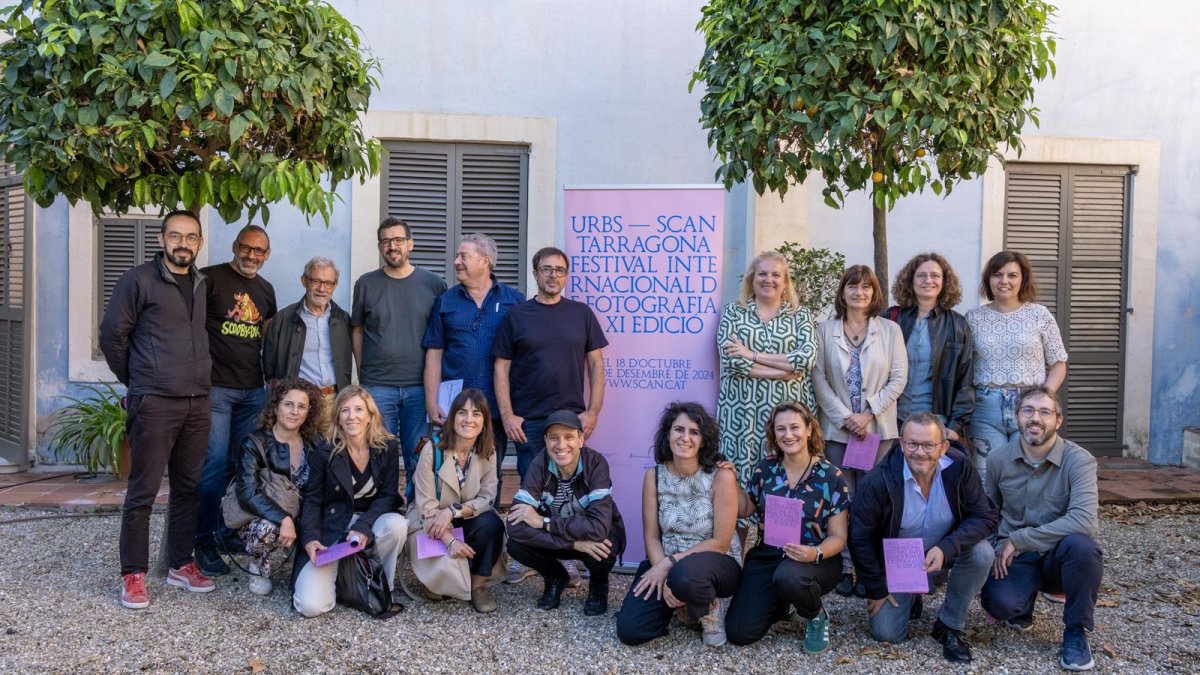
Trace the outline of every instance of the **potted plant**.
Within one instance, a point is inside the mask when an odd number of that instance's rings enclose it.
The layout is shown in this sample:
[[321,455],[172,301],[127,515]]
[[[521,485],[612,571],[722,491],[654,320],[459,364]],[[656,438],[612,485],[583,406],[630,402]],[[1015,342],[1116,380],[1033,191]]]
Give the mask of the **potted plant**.
[[83,386],[88,393],[85,397],[61,397],[69,403],[59,410],[48,431],[51,435],[50,449],[58,459],[73,461],[84,466],[93,478],[106,472],[120,479],[128,474],[128,445],[126,437],[126,414],[121,393],[110,383]]

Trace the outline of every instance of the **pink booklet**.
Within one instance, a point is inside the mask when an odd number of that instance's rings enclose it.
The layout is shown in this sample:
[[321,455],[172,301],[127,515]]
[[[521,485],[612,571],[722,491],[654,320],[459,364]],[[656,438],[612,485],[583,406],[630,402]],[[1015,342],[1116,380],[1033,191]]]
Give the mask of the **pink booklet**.
[[928,576],[924,570],[925,555],[922,538],[883,539],[886,581],[889,593],[929,593]]
[[850,468],[868,471],[873,469],[881,438],[877,433],[867,433],[864,438],[860,439],[854,434],[850,434],[841,468]]
[[[447,547],[439,540],[433,539],[426,535],[424,531],[416,533],[417,559],[424,559],[448,554]],[[464,539],[463,528],[455,528],[451,530],[452,536],[460,541]]]
[[358,540],[340,542],[318,552],[313,561],[315,565],[322,566],[353,554],[364,548]]
[[803,501],[776,495],[766,495],[766,499],[764,519],[764,543],[768,545],[782,548],[785,544],[799,544],[801,540],[801,530],[803,515]]

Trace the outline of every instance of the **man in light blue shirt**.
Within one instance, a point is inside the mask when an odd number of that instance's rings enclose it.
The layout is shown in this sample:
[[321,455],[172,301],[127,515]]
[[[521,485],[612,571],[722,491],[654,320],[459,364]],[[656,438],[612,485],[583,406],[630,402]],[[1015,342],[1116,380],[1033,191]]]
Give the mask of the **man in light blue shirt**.
[[307,262],[300,280],[305,289],[305,296],[299,301],[282,309],[268,326],[264,339],[262,358],[264,375],[267,380],[301,377],[317,385],[330,405],[334,393],[351,383],[352,358],[350,315],[331,299],[340,277],[334,261],[318,256]]

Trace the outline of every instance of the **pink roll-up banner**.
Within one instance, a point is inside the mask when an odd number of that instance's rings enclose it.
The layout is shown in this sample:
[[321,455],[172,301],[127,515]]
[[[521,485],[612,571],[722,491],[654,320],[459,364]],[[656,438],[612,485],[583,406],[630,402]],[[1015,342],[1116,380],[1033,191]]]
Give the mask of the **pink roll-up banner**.
[[624,518],[628,542],[622,564],[635,567],[645,556],[641,515],[641,488],[645,470],[653,466],[653,438],[662,409],[672,401],[697,401],[715,414],[718,366],[715,342],[720,309],[725,191],[719,186],[660,186],[568,187],[564,189],[565,248],[571,269],[565,296],[588,304],[596,313],[610,345],[604,350],[606,392],[601,415],[588,445],[605,455],[611,468],[614,498]]

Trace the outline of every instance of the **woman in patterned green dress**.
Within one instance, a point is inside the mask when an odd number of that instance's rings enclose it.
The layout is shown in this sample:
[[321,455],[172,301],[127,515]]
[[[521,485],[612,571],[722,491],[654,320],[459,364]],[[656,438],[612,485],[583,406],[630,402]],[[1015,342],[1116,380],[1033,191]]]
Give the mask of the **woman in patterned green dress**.
[[797,401],[814,410],[815,400],[810,374],[816,358],[815,328],[809,311],[799,305],[785,257],[774,251],[767,251],[757,256],[751,263],[743,279],[738,301],[724,307],[718,330],[718,345],[720,360],[720,383],[718,399],[718,416],[721,454],[734,463],[741,484],[745,484],[764,455],[767,416],[774,406],[784,401]]

